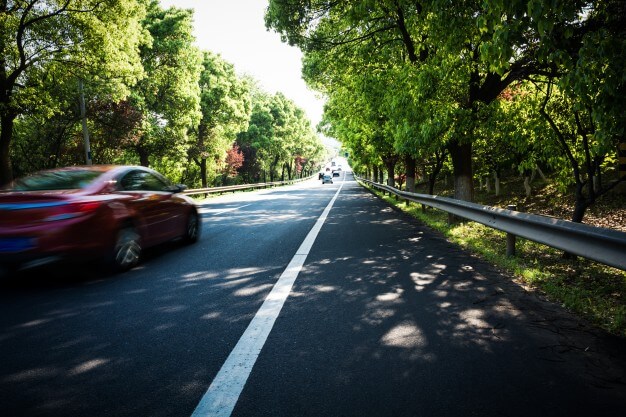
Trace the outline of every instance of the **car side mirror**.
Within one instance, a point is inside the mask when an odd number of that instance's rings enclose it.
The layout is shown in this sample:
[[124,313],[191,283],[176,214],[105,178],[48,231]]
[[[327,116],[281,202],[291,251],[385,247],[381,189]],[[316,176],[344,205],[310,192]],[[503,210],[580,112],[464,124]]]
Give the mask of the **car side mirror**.
[[179,193],[187,189],[187,186],[183,184],[177,184],[173,185],[166,187],[166,191],[168,191],[174,193]]

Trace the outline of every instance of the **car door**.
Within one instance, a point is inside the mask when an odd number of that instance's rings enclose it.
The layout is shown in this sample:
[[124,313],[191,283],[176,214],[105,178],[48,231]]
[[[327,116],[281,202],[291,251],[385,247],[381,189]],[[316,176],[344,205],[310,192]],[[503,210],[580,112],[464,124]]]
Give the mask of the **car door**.
[[180,208],[171,191],[167,191],[171,185],[164,179],[148,171],[140,170],[132,170],[123,176],[120,183],[123,192],[133,196],[130,202],[143,228],[142,234],[147,245],[155,244],[175,237],[179,234],[181,218]]

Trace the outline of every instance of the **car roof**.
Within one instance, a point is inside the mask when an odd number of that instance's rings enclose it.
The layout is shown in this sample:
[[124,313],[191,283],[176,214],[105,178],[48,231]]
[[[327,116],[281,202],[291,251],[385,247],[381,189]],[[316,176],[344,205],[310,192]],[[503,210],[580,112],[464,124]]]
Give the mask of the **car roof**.
[[[62,172],[81,171],[90,171],[99,173],[97,181],[91,183],[84,188],[75,190],[75,192],[83,193],[87,193],[101,187],[103,182],[114,180],[115,182],[123,173],[133,170],[140,170],[157,174],[162,177],[162,175],[150,168],[137,165],[125,165],[104,164],[100,165],[82,165],[62,167],[37,171],[32,173],[33,174]],[[27,175],[21,178],[26,178],[29,176]],[[20,181],[19,177],[16,181]]]

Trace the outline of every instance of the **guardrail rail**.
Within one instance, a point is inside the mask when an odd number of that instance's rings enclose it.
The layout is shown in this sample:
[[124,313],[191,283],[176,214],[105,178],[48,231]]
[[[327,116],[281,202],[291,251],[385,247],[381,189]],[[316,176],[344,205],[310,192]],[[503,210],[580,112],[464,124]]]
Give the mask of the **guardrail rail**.
[[309,176],[309,177],[298,179],[283,181],[249,184],[244,184],[229,186],[215,187],[194,189],[190,189],[182,191],[181,194],[187,195],[204,194],[215,194],[254,189],[268,188],[292,184],[309,180],[316,176]]
[[626,233],[612,229],[602,228],[555,218],[477,204],[455,199],[431,195],[406,192],[359,177],[355,175],[358,180],[384,192],[388,192],[404,199],[448,212],[452,214],[487,226],[508,233],[507,242],[514,242],[514,236],[518,236],[626,271]]

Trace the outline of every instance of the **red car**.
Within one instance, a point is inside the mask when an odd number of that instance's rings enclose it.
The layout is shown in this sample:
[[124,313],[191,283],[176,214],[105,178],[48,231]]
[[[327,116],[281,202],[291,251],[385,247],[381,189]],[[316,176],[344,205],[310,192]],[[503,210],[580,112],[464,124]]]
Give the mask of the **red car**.
[[101,259],[115,271],[128,270],[138,263],[143,249],[171,240],[180,238],[188,244],[197,241],[200,231],[200,221],[194,201],[180,192],[186,187],[173,184],[156,171],[141,166],[99,166],[95,165],[63,168],[38,172],[15,181],[5,190],[0,191],[0,264],[8,269],[32,266],[64,259],[68,260]]

